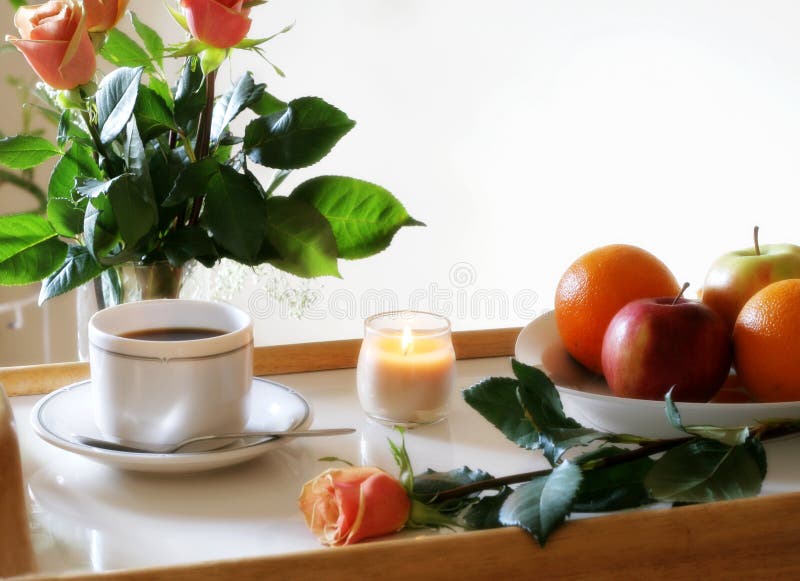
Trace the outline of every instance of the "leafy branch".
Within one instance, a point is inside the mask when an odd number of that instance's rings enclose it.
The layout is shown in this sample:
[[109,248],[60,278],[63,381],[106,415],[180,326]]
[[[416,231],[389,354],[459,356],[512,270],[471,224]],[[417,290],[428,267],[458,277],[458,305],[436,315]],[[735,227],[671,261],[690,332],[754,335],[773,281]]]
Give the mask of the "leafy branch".
[[463,391],[464,400],[512,441],[526,449],[540,451],[552,466],[547,469],[500,477],[467,468],[446,472],[428,471],[414,478],[412,498],[442,512],[456,516],[460,526],[467,528],[488,528],[502,526],[520,526],[531,534],[543,545],[551,533],[573,512],[603,512],[631,508],[658,502],[681,504],[733,499],[757,495],[767,471],[763,441],[800,432],[800,419],[764,420],[753,426],[729,427],[705,426],[684,426],[670,393],[665,397],[665,414],[671,425],[687,435],[678,437],[658,439],[600,431],[585,427],[565,415],[557,390],[548,377],[538,369],[512,359],[513,378],[489,378]]

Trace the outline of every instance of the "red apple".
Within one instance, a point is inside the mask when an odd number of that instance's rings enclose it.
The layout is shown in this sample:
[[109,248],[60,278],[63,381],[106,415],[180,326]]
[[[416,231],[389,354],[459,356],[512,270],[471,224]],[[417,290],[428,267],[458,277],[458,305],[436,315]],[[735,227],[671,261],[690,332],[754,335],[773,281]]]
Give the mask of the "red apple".
[[603,372],[610,389],[617,396],[642,399],[662,399],[673,385],[673,398],[677,401],[705,402],[714,396],[729,375],[732,353],[730,334],[724,321],[717,313],[699,301],[686,299],[679,296],[639,300],[629,303],[618,312],[609,324],[603,341],[602,354]]
[[758,246],[758,227],[754,227],[754,247],[729,253],[719,257],[711,266],[706,276],[702,292],[702,301],[721,315],[726,322],[731,333],[739,312],[748,299],[770,283],[785,279],[800,278],[800,246],[789,244],[777,244]]

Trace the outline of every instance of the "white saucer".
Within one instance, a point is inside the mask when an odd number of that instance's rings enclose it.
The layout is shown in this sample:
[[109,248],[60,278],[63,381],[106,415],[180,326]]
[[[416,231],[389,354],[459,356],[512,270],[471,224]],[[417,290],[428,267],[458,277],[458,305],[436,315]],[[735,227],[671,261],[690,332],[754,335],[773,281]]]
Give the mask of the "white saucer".
[[[515,356],[520,362],[541,368],[547,374],[557,387],[566,413],[584,425],[604,431],[634,434],[651,437],[674,437],[682,434],[670,426],[666,418],[664,402],[659,400],[642,400],[619,397],[612,395],[603,377],[591,373],[571,358],[564,347],[556,326],[554,312],[550,311],[536,318],[524,328],[518,337],[515,348]],[[800,417],[800,402],[762,403],[685,403],[677,402],[683,425],[740,426],[771,418],[791,418]]]
[[[31,411],[31,421],[36,434],[45,441],[55,446],[116,468],[136,471],[170,473],[202,471],[218,468],[246,461],[284,444],[288,438],[250,440],[241,440],[214,451],[166,454],[134,453],[109,450],[93,447],[77,442],[71,438],[71,434],[79,434],[103,439],[93,420],[90,398],[91,380],[86,380],[62,388],[42,398]],[[308,428],[312,421],[311,407],[302,396],[287,386],[259,378],[254,378],[252,388],[252,415],[244,431],[298,430]]]

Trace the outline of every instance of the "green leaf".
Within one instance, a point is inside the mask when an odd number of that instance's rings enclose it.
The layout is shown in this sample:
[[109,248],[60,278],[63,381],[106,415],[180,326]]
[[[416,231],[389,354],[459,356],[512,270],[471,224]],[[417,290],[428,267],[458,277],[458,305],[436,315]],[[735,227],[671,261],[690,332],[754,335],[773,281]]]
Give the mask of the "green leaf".
[[422,473],[415,476],[413,492],[416,495],[432,496],[451,489],[476,482],[491,479],[492,475],[482,470],[473,470],[466,466],[445,472],[436,471],[429,469]]
[[40,281],[51,273],[63,261],[66,254],[66,244],[58,240],[57,233],[45,219],[35,214],[16,214],[0,216],[0,285],[22,285]]
[[187,32],[189,32],[188,24],[187,23],[186,18],[182,12],[170,2],[166,2],[165,5],[168,11],[178,25],[182,28]]
[[718,441],[729,446],[734,446],[743,444],[748,439],[750,432],[748,426],[730,427],[724,427],[701,425],[684,426],[682,423],[680,413],[671,396],[672,390],[671,388],[665,396],[665,410],[668,421],[675,428],[690,434],[709,439]]
[[57,140],[59,147],[63,148],[67,141],[71,141],[79,143],[90,148],[94,146],[89,135],[76,123],[72,119],[72,110],[67,109],[62,112],[58,122],[57,133]]
[[316,208],[330,222],[337,244],[339,256],[346,259],[359,259],[379,252],[387,248],[397,231],[404,226],[421,225],[417,221],[410,217],[401,203],[388,191],[380,186],[354,178],[334,176],[320,176],[304,182],[292,192],[291,197],[305,202]]
[[484,529],[497,528],[503,526],[500,520],[500,512],[505,502],[513,491],[510,487],[503,487],[497,494],[484,496],[479,501],[468,508],[463,515],[463,523],[466,529]]
[[74,289],[102,273],[103,267],[97,263],[88,250],[82,246],[71,246],[67,249],[66,257],[60,267],[43,282],[40,292],[39,299],[39,305],[52,298]]
[[100,55],[109,62],[118,67],[141,67],[149,71],[154,71],[154,67],[148,54],[138,43],[117,28],[113,28],[108,32],[105,43],[100,51]]
[[565,451],[575,446],[584,446],[596,440],[609,438],[607,433],[584,427],[573,419],[566,416],[558,393],[552,381],[540,370],[512,359],[512,368],[520,383],[517,396],[524,413],[539,434],[539,438],[536,447],[543,449],[546,458],[553,466]]
[[229,49],[224,49],[208,46],[200,54],[200,63],[202,71],[206,75],[218,69],[227,57],[229,53]]
[[[573,508],[574,512],[605,512],[638,507],[653,502],[644,484],[644,479],[654,464],[652,458],[646,457],[614,466],[583,471],[583,478]],[[615,456],[629,451],[615,446],[604,446],[580,456],[573,461],[580,466],[586,461]]]
[[517,488],[505,502],[500,512],[500,522],[506,526],[519,526],[534,536],[540,545],[544,545],[550,533],[562,523],[571,510],[582,479],[580,467],[566,461],[556,467],[549,475],[537,478]]
[[686,426],[686,432],[693,435],[708,439],[717,441],[728,446],[737,446],[745,443],[749,437],[750,431],[747,426],[726,428],[722,427],[712,426],[693,425],[691,426]]
[[765,450],[761,441],[755,438],[749,438],[743,446],[751,456],[755,463],[761,476],[762,480],[766,477],[767,471],[767,459]]
[[109,182],[106,194],[110,202],[120,235],[128,246],[133,246],[149,233],[156,223],[157,217],[152,204],[135,180],[133,174],[123,174]]
[[353,128],[355,124],[347,115],[335,107],[316,97],[305,97],[291,101],[285,110],[255,119],[247,127],[245,132],[244,151],[256,163],[276,169],[295,169],[309,166],[319,161],[327,155],[341,138]]
[[111,182],[93,178],[77,177],[75,181],[75,191],[80,197],[89,198],[91,199],[106,193]]
[[83,232],[84,209],[77,205],[70,198],[59,198],[57,197],[48,199],[47,208],[47,216],[48,220],[59,235],[67,237],[73,238]]
[[267,238],[271,246],[277,250],[281,258],[269,261],[275,267],[300,277],[340,276],[337,265],[337,252],[335,239],[329,224],[316,209],[300,201],[284,197],[267,198]]
[[166,47],[165,54],[173,58],[192,56],[197,56],[210,46],[196,38],[189,38],[186,40],[176,44],[172,44]]
[[86,248],[93,256],[96,261],[103,255],[107,255],[118,246],[121,240],[110,201],[104,193],[91,198],[84,215],[84,240]]
[[[539,445],[538,447],[542,449],[546,459],[554,466],[566,451],[572,448],[586,446],[593,442],[600,440],[606,440],[610,438],[610,434],[581,426],[572,428],[549,428],[545,430],[540,430]],[[525,405],[525,409],[529,411],[530,409],[529,405]]]
[[150,177],[159,214],[159,224],[158,228],[162,231],[169,227],[175,218],[182,214],[183,208],[178,206],[168,207],[164,204],[180,173],[185,167],[185,159],[181,156],[182,150],[171,150],[166,142],[154,141],[152,145],[152,153],[149,157],[149,163]]
[[276,170],[273,175],[271,180],[265,192],[265,196],[268,197],[272,195],[275,191],[285,180],[291,173],[291,170]]
[[103,174],[94,159],[91,150],[75,142],[54,167],[50,177],[48,188],[48,198],[70,198],[75,188],[76,178],[81,177],[85,179],[92,178],[100,178]]
[[174,230],[163,240],[162,250],[172,266],[177,267],[182,266],[191,259],[196,259],[207,268],[213,266],[219,258],[216,248],[212,240],[204,229],[199,227],[193,227]]
[[205,194],[212,180],[221,179],[222,164],[212,158],[206,158],[184,167],[175,181],[173,186],[163,204],[165,206],[174,206],[182,204],[191,199]]
[[170,130],[176,130],[177,126],[173,118],[172,113],[163,98],[154,90],[146,86],[140,86],[134,110],[135,117],[141,137],[145,141],[149,141],[160,134]]
[[167,105],[171,112],[174,107],[174,100],[168,83],[161,78],[151,75],[148,81],[148,87],[157,93]]
[[98,110],[98,125],[102,142],[107,144],[114,140],[124,129],[133,113],[137,100],[143,68],[120,68],[107,75],[101,82],[97,92],[96,99]]
[[[245,50],[254,48],[269,41],[282,34],[284,34],[292,30],[294,23],[288,25],[278,32],[267,37],[254,39],[246,38],[237,44],[234,48],[245,49]],[[267,0],[260,1],[252,0],[245,3],[245,7],[250,8],[258,5],[265,4]]]
[[462,395],[466,403],[496,427],[510,440],[522,447],[531,449],[538,445],[539,436],[529,418],[525,415],[517,397],[518,381],[511,378],[493,377],[484,380],[464,390]]
[[263,97],[265,84],[255,84],[251,73],[247,72],[230,89],[216,101],[213,111],[210,139],[212,144],[217,144],[226,127],[246,108],[257,102]]
[[0,165],[15,169],[28,169],[36,166],[53,156],[61,153],[59,148],[44,138],[27,135],[19,135],[0,139]]
[[759,450],[760,446],[747,445],[729,446],[713,440],[698,439],[669,450],[655,464],[644,480],[653,498],[661,501],[695,503],[735,499],[757,495],[760,491],[764,472],[762,468],[764,460]]
[[144,144],[139,133],[135,118],[131,118],[126,129],[123,147],[124,159],[132,181],[139,193],[140,197],[148,206],[152,223],[156,224],[158,220],[158,207],[156,203],[153,187],[150,177],[149,165]]
[[249,105],[249,108],[259,116],[268,116],[277,113],[282,112],[288,108],[288,104],[265,91],[264,91],[259,100]]
[[258,189],[248,177],[237,172],[228,166],[218,165],[218,171],[206,186],[207,190],[203,212],[201,217],[214,237],[215,242],[233,255],[239,261],[249,265],[254,262],[264,240],[266,225],[265,212],[265,201]]
[[570,429],[582,427],[579,423],[565,415],[561,401],[554,384],[545,373],[536,368],[512,359],[512,369],[519,381],[522,388],[523,399],[520,403],[525,406],[536,429],[540,431],[548,431],[552,429]]
[[668,421],[672,427],[680,431],[685,431],[684,429],[679,411],[672,398],[672,393],[674,387],[669,389],[665,396],[665,412]]
[[106,307],[118,305],[122,303],[124,298],[124,290],[120,279],[120,275],[116,268],[108,268],[100,274],[100,279],[102,290],[103,300]]
[[174,113],[175,120],[181,128],[187,129],[190,123],[195,121],[200,113],[204,108],[206,103],[205,86],[205,78],[196,57],[188,57],[181,73],[176,90]]
[[131,11],[130,14],[133,25],[136,32],[141,39],[147,51],[152,58],[159,66],[163,66],[164,47],[164,43],[160,35],[153,29],[141,21],[137,15]]
[[395,430],[399,431],[400,439],[399,445],[389,438],[387,440],[394,459],[399,469],[399,480],[402,483],[408,494],[412,494],[415,489],[415,478],[411,461],[406,448],[404,439],[405,431],[403,427],[395,426]]

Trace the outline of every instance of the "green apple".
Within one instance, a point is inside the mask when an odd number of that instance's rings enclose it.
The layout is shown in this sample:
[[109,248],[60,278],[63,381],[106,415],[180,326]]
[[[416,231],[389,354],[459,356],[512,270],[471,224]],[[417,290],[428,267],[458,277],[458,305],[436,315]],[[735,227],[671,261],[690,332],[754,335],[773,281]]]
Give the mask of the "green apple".
[[707,273],[702,292],[702,301],[721,315],[731,331],[738,315],[745,302],[757,292],[769,284],[784,279],[800,278],[800,246],[792,244],[775,244],[759,246],[758,239],[758,226],[754,230],[754,247],[728,253],[715,260]]

